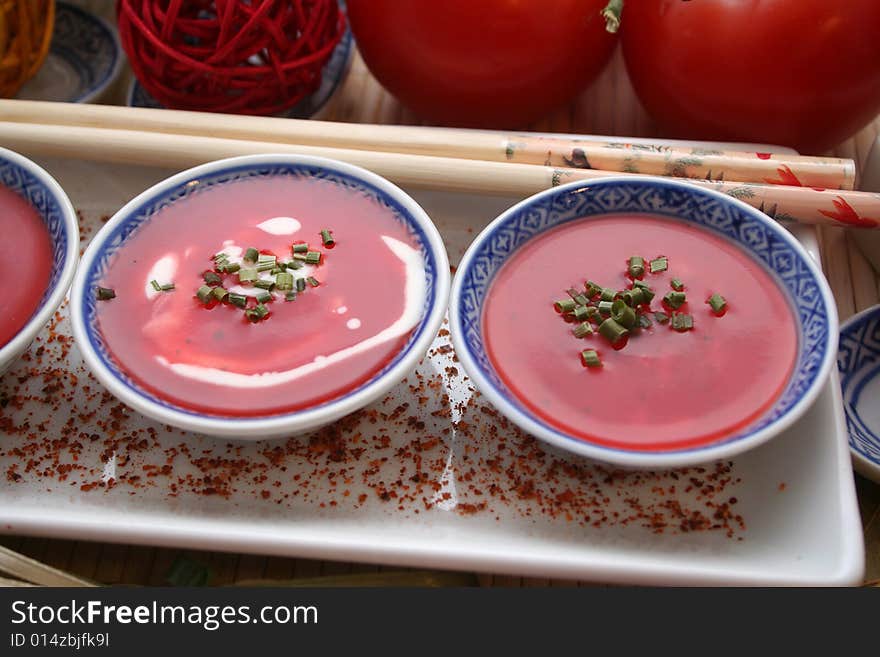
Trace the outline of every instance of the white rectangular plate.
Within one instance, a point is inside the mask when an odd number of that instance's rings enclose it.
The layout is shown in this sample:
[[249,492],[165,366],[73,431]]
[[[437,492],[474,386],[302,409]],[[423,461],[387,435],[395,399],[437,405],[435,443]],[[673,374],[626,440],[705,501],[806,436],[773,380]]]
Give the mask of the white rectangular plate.
[[[118,404],[83,368],[77,348],[66,341],[69,331],[64,307],[55,326],[43,333],[25,358],[0,383],[0,531],[13,533],[599,581],[657,584],[841,585],[859,583],[863,570],[863,544],[836,377],[801,421],[780,437],[726,465],[659,473],[623,473],[543,447],[504,421],[473,392],[442,335],[417,371],[380,403],[318,435],[264,443],[230,443],[178,432],[148,420]],[[85,238],[91,237],[105,216],[167,173],[153,169],[50,160],[41,162],[61,182],[84,217]],[[484,224],[517,200],[413,191],[441,229],[454,263]],[[813,231],[800,229],[798,236],[812,253],[818,254]]]

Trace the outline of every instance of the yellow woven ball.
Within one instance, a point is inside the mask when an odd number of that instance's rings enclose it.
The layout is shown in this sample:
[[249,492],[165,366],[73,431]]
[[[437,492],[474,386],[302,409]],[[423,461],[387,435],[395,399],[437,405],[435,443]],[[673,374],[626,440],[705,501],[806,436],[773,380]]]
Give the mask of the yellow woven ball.
[[12,97],[39,69],[48,53],[54,24],[55,0],[0,0],[0,97]]

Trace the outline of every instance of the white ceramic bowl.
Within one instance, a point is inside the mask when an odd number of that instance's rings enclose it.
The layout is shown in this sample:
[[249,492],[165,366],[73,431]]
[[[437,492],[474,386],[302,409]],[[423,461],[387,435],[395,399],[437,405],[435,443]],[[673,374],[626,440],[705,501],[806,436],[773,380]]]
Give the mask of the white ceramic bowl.
[[[120,209],[95,236],[85,254],[71,292],[71,311],[73,332],[86,364],[101,382],[124,403],[145,415],[165,423],[199,433],[245,440],[291,435],[323,426],[374,401],[400,382],[424,355],[436,335],[445,314],[450,284],[450,272],[444,244],[434,224],[421,207],[403,191],[383,178],[364,169],[329,159],[281,154],[237,157],[202,165],[175,175],[143,192]],[[349,393],[316,406],[289,413],[256,417],[219,416],[196,412],[170,403],[143,389],[122,370],[109,353],[98,328],[96,313],[96,288],[112,256],[138,227],[147,222],[159,209],[192,192],[197,186],[203,189],[241,179],[276,175],[316,177],[354,188],[384,204],[407,229],[422,251],[425,262],[426,298],[421,317],[406,345],[381,371]]]
[[[0,148],[0,183],[27,200],[38,212],[49,232],[52,243],[53,263],[49,284],[36,311],[30,319],[8,343],[0,347],[0,374],[4,373],[26,349],[49,320],[62,302],[73,280],[78,258],[79,240],[78,221],[72,204],[60,185],[43,169],[28,159],[10,150]],[[7,234],[3,239],[12,239],[15,237]]]
[[[500,412],[527,432],[555,446],[587,457],[627,467],[646,468],[668,468],[726,459],[768,441],[794,423],[816,399],[834,364],[837,351],[838,319],[832,293],[819,267],[790,233],[761,212],[729,196],[697,186],[668,179],[647,177],[615,177],[586,183],[576,182],[544,191],[517,204],[500,215],[472,243],[457,269],[450,300],[450,329],[458,358],[476,386]],[[547,230],[582,217],[602,216],[611,213],[662,215],[677,217],[737,244],[770,271],[794,311],[799,339],[799,350],[792,374],[777,402],[753,423],[708,445],[671,451],[618,449],[588,442],[552,427],[518,401],[496,373],[486,351],[482,331],[482,307],[496,272],[524,243]]]

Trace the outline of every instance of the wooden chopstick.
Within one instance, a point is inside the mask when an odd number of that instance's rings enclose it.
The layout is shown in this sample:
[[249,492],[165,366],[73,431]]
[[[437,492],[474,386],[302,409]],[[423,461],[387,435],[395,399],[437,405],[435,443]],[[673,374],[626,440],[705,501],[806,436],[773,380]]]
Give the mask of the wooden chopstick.
[[[401,185],[449,191],[524,196],[570,181],[603,179],[613,176],[639,176],[643,174],[623,174],[587,169],[565,168],[374,151],[196,136],[185,134],[28,123],[0,122],[0,144],[24,154],[175,168],[183,168],[231,156],[273,153],[289,153],[333,158],[369,169]],[[729,194],[779,219],[815,224],[876,228],[880,223],[880,195],[860,192],[759,184],[683,179],[690,183]]]
[[854,188],[856,168],[853,160],[836,158],[660,146],[594,140],[546,138],[542,136],[488,131],[342,123],[263,117],[227,115],[145,108],[130,108],[84,104],[74,105],[41,101],[0,100],[0,121],[35,123],[141,131],[327,147],[571,168],[588,168],[596,170],[768,184],[787,184],[849,190]]
[[71,587],[92,587],[97,585],[94,583],[49,566],[31,558],[16,552],[4,546],[0,546],[0,572],[4,572],[26,582],[46,586]]

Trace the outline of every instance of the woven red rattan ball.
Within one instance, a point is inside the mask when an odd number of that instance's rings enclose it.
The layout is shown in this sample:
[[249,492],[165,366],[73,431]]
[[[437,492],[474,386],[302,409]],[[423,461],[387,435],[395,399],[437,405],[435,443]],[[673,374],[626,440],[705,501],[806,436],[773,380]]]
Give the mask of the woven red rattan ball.
[[169,108],[233,113],[271,115],[288,109],[319,88],[322,69],[345,31],[345,18],[336,0],[117,0],[119,34],[135,75],[148,92],[158,101]]

